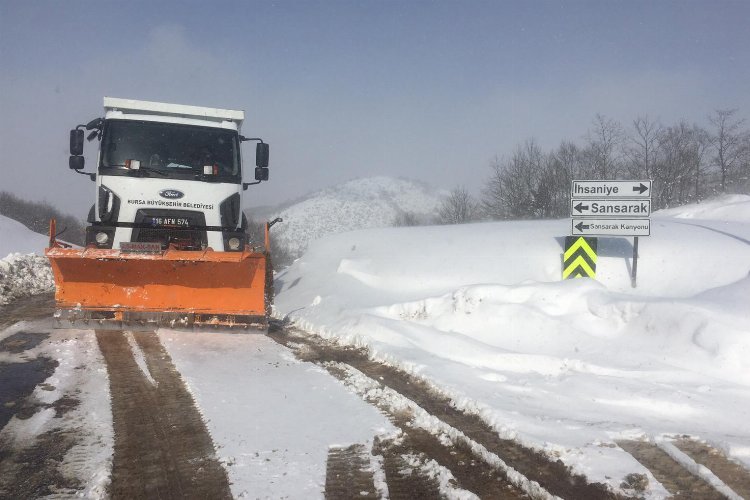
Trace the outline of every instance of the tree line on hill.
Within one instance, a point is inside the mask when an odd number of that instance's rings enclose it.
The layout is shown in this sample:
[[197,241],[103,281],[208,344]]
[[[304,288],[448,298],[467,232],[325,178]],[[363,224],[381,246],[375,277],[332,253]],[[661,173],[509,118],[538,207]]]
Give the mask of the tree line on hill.
[[62,240],[79,245],[83,245],[85,241],[85,225],[75,217],[64,214],[47,202],[35,202],[25,200],[5,191],[0,191],[0,215],[16,220],[32,231],[45,235],[49,234],[49,223],[52,218],[56,219],[58,236]]
[[[722,193],[750,193],[750,131],[735,109],[717,110],[709,116],[707,128],[683,121],[667,126],[645,116],[638,116],[627,129],[618,122],[597,114],[582,144],[564,140],[556,150],[544,151],[533,138],[519,145],[510,157],[502,159],[497,157],[490,163],[491,171],[479,198],[472,197],[463,186],[455,187],[443,201],[433,222],[451,224],[485,220],[555,218],[568,217],[571,181],[577,179],[652,179],[652,205],[655,210],[696,202]],[[403,213],[395,220],[395,225],[413,225],[420,222]]]

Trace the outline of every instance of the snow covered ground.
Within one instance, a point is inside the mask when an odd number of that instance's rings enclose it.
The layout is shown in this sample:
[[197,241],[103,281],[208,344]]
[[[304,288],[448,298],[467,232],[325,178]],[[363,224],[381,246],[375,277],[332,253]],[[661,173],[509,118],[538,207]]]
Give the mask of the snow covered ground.
[[618,487],[625,473],[644,470],[631,456],[611,444],[615,439],[689,434],[708,441],[739,461],[750,462],[750,196],[736,196],[654,214],[651,237],[641,238],[637,288],[630,288],[631,238],[600,238],[597,280],[560,281],[562,245],[570,227],[569,220],[483,223],[474,225],[366,230],[336,235],[314,242],[305,254],[277,278],[276,314],[307,330],[350,344],[369,346],[375,357],[419,374],[450,396],[457,406],[480,414],[502,434],[551,452],[592,479]]

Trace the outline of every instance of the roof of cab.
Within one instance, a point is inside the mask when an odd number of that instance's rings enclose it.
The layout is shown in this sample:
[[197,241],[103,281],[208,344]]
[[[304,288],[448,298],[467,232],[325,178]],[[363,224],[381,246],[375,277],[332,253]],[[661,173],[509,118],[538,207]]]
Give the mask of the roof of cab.
[[106,110],[118,110],[125,113],[148,114],[153,114],[173,116],[188,118],[195,118],[213,121],[232,121],[240,124],[244,119],[244,111],[176,104],[109,97],[104,97],[103,103]]

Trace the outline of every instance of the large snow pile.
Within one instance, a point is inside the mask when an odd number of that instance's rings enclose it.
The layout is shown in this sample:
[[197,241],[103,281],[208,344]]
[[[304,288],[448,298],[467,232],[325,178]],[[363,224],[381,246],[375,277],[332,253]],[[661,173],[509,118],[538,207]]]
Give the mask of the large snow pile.
[[48,260],[41,255],[49,240],[44,236],[33,232],[18,222],[0,215],[0,305],[6,304],[13,300],[22,297],[54,290],[54,282]]
[[[700,211],[701,221],[687,220],[696,207],[662,213],[652,221],[652,236],[640,238],[637,288],[631,288],[632,238],[600,238],[596,281],[585,279],[561,281],[562,243],[570,228],[570,220],[507,222],[452,226],[376,229],[341,234],[313,242],[306,254],[277,278],[276,314],[323,336],[370,347],[375,357],[420,374],[453,398],[456,405],[485,416],[502,434],[553,453],[580,472],[619,489],[623,474],[644,469],[629,455],[610,443],[617,438],[689,434],[709,441],[737,459],[750,463],[750,213],[745,202],[733,198],[711,204],[713,211]],[[709,218],[728,214],[722,203],[732,208],[733,222]]]
[[43,255],[43,251],[48,245],[48,237],[34,232],[16,220],[0,215],[0,259],[12,253],[17,253],[24,254],[35,253],[39,255]]
[[307,248],[308,243],[325,235],[334,234],[360,229],[392,226],[399,214],[408,213],[416,215],[418,219],[431,220],[446,193],[432,189],[425,185],[414,181],[385,177],[374,177],[354,180],[316,192],[288,207],[275,213],[273,217],[282,217],[284,222],[274,227],[273,237],[296,256]]

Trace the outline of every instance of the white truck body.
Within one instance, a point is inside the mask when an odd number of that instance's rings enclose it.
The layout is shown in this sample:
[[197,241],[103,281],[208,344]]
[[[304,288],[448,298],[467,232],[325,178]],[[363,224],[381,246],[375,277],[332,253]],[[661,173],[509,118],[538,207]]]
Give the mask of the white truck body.
[[[241,212],[243,190],[240,133],[245,116],[243,111],[104,97],[104,123],[99,135],[101,142],[97,163],[97,194],[89,221],[92,225],[89,243],[96,240],[96,234],[103,231],[110,237],[103,247],[117,249],[127,242],[158,240],[165,246],[171,242],[154,236],[157,229],[175,240],[184,235],[200,239],[200,247],[221,251],[237,250],[228,248],[227,230],[244,233],[244,217]],[[220,147],[220,153],[210,151],[196,154],[212,155],[218,159],[193,160],[189,148],[203,146],[203,150]],[[231,210],[221,207],[224,202],[231,203]]]

